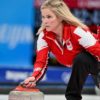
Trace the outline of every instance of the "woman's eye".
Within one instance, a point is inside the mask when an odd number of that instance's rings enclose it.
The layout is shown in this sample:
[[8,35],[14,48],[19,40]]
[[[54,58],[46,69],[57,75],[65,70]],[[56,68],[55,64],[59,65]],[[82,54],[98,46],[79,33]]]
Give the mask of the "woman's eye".
[[52,17],[50,16],[45,16],[47,17],[42,16],[42,19],[47,18],[48,18],[48,19]]
[[47,16],[47,18],[51,18],[51,16]]

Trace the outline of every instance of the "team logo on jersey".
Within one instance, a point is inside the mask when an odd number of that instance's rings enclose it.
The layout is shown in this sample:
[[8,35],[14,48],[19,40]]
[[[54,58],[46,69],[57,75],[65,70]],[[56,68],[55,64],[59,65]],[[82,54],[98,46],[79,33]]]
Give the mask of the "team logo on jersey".
[[67,49],[71,51],[72,49],[73,51],[73,46],[71,42],[72,41],[67,41],[66,45]]

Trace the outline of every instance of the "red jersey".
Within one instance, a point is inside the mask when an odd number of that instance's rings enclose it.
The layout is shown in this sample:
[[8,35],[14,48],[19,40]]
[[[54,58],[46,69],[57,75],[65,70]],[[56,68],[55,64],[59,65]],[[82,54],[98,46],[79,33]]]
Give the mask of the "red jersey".
[[100,61],[100,44],[92,34],[89,30],[85,30],[79,27],[72,26],[70,25],[64,24],[63,29],[63,36],[62,45],[57,41],[55,33],[51,32],[49,32],[45,30],[39,34],[39,36],[37,42],[37,54],[36,61],[34,65],[34,70],[33,75],[36,79],[37,80],[41,78],[46,70],[47,66],[48,58],[48,53],[51,52],[53,53],[56,58],[58,62],[65,66],[70,67],[72,66],[74,58],[76,57],[76,55],[83,51],[86,51],[93,55],[93,56],[97,58],[98,61]]

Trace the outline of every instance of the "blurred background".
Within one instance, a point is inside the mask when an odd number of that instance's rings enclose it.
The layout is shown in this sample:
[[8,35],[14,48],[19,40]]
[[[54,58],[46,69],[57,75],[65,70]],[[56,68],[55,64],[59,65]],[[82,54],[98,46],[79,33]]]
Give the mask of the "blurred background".
[[[36,56],[36,42],[37,38],[36,34],[41,24],[41,18],[40,7],[43,0],[0,0],[0,92],[1,94],[8,93],[19,84],[19,83],[32,74],[34,67],[34,63]],[[61,94],[65,93],[66,86],[69,80],[71,72],[71,69],[63,66],[58,63],[52,54],[50,54],[49,64],[48,65],[48,69],[45,75],[41,81],[37,84],[37,87],[43,91],[44,93],[51,94]],[[89,26],[90,30],[96,34],[97,34],[97,27],[100,23],[100,0],[64,0],[65,2],[69,7],[73,14],[83,21],[83,22]],[[83,89],[83,94],[96,94],[100,93],[96,87],[91,76],[89,75]]]

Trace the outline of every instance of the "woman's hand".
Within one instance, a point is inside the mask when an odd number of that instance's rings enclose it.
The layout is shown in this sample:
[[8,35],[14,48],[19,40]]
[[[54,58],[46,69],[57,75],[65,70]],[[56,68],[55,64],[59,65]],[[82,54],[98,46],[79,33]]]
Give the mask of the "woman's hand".
[[28,77],[28,78],[24,80],[25,81],[21,83],[22,86],[27,88],[31,88],[36,86],[36,82],[35,77],[31,76],[33,77]]

